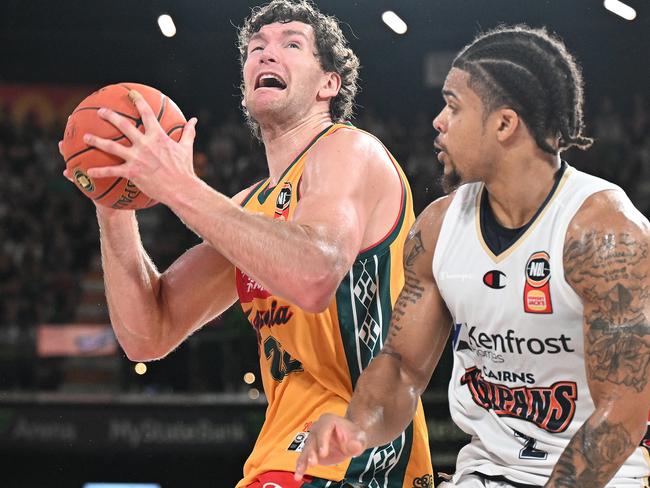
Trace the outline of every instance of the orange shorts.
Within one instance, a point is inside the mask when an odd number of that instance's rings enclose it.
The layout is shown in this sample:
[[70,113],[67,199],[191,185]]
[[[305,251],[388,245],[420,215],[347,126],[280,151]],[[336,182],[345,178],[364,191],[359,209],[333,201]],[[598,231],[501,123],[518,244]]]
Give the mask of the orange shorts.
[[296,481],[294,478],[294,473],[283,471],[271,471],[260,474],[255,481],[246,488],[301,488],[304,484],[312,481],[312,478],[308,476],[304,476],[302,481]]

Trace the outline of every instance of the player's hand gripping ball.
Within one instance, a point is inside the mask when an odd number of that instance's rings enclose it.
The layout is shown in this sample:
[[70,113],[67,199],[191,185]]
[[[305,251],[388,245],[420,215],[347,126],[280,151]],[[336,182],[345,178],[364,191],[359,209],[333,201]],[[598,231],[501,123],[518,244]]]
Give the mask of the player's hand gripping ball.
[[61,150],[70,176],[81,191],[98,204],[117,209],[140,209],[149,207],[158,203],[141,192],[130,180],[119,177],[93,178],[86,173],[89,168],[123,164],[124,160],[88,145],[83,140],[83,136],[87,133],[115,141],[125,146],[131,146],[129,139],[110,123],[98,116],[97,110],[103,107],[111,109],[129,119],[140,131],[144,132],[143,124],[137,109],[128,96],[130,90],[137,90],[151,107],[163,129],[176,143],[180,140],[186,120],[179,108],[172,100],[156,89],[145,85],[134,83],[119,83],[102,88],[85,98],[74,110],[68,120],[61,145]]

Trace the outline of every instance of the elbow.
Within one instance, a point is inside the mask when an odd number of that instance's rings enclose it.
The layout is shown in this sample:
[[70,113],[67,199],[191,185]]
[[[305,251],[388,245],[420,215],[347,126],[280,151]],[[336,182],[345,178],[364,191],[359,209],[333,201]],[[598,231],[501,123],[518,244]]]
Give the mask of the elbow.
[[168,351],[164,351],[160,348],[153,347],[147,344],[121,344],[123,350],[128,359],[133,362],[147,362],[160,359],[167,355]]
[[163,358],[170,352],[170,348],[165,345],[161,338],[139,335],[129,331],[129,329],[114,327],[119,345],[129,360],[135,362],[147,362]]
[[308,265],[296,270],[297,276],[292,281],[293,287],[291,301],[304,310],[311,313],[319,313],[324,311],[329,307],[342,279],[349,269],[351,264],[342,251],[334,246],[325,246],[321,244],[305,250],[305,261]]
[[335,279],[330,272],[322,276],[305,279],[300,280],[297,284],[292,302],[306,312],[315,313],[320,313],[326,310],[329,306],[333,298],[340,283],[340,279]]
[[147,362],[152,361],[159,358],[156,354],[142,349],[130,348],[122,348],[128,360],[132,362]]

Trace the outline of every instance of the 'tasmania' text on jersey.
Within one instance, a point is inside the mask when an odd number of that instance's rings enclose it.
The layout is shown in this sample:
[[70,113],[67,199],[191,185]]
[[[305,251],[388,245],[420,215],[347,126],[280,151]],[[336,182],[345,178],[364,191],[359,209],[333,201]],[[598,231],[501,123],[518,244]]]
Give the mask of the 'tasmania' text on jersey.
[[[401,209],[392,230],[378,243],[360,252],[351,269],[340,284],[328,308],[323,313],[307,313],[293,304],[271,294],[243,271],[237,269],[237,288],[242,307],[258,336],[261,373],[265,392],[269,403],[264,424],[253,451],[244,468],[244,478],[237,486],[246,486],[263,471],[293,471],[299,454],[307,438],[310,425],[323,414],[329,412],[343,415],[351,398],[354,385],[362,371],[379,351],[386,336],[393,305],[404,282],[402,259],[405,238],[414,220],[410,190],[402,171],[389,153],[402,186]],[[390,444],[371,449],[349,462],[310,469],[307,474],[328,480],[346,480],[359,487],[411,488],[422,479],[431,479],[432,472],[426,427],[421,404],[414,421],[403,434]],[[300,198],[300,184],[310,147],[339,130],[359,130],[349,125],[336,124],[321,133],[286,170],[275,187],[270,187],[268,180],[260,182],[245,199],[243,206],[247,211],[264,214],[275,219],[291,220]]]

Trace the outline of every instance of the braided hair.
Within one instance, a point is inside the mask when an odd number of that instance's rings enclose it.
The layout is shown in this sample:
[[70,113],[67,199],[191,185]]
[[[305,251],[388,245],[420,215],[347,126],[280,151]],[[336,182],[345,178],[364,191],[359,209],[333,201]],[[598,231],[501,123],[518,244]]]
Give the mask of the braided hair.
[[[536,29],[523,25],[500,27],[480,35],[462,50],[453,61],[452,66],[470,74],[469,86],[479,95],[484,105],[486,116],[498,107],[506,106],[512,109],[523,119],[539,147],[546,152],[554,154],[574,146],[585,149],[592,145],[593,140],[583,135],[583,82],[580,67],[561,40],[544,29]],[[550,138],[559,140],[557,149],[547,142]]]

